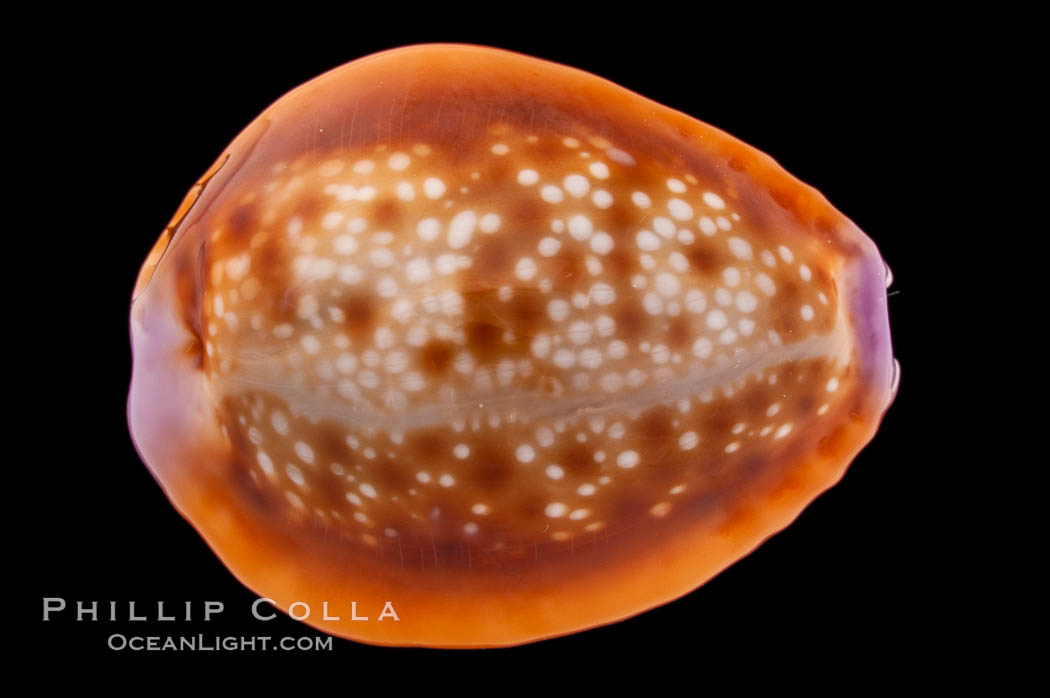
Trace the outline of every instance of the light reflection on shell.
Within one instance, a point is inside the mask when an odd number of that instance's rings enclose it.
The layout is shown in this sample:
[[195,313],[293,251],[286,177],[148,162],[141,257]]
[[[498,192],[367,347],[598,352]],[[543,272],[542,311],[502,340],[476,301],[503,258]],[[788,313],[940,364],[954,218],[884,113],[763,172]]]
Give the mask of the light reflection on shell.
[[[193,190],[143,266],[134,294],[131,322],[135,362],[128,413],[136,446],[170,497],[240,580],[284,609],[300,601],[314,610],[306,621],[330,633],[372,643],[465,647],[516,644],[616,621],[689,592],[790,522],[809,501],[840,478],[855,453],[871,438],[893,395],[894,372],[885,307],[887,271],[871,241],[815,191],[793,179],[769,158],[723,133],[584,72],[493,49],[435,44],[386,52],[343,66],[287,94],[245,129]],[[350,602],[374,612],[370,622],[348,621]],[[322,602],[345,611],[337,622],[322,619]],[[391,601],[400,620],[374,618]]]

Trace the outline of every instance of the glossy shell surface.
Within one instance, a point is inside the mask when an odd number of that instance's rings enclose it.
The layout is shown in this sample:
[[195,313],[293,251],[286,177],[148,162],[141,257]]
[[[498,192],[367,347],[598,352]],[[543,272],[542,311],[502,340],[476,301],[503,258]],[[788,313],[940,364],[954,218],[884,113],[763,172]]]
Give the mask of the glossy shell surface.
[[887,271],[872,241],[814,190],[791,177],[767,156],[712,127],[582,71],[507,52],[472,46],[426,45],[380,53],[327,72],[277,101],[242,132],[192,190],[141,270],[131,308],[134,369],[129,404],[130,428],[140,453],[170,498],[238,578],[281,608],[330,633],[370,643],[462,647],[518,644],[615,621],[688,593],[792,521],[813,498],[837,481],[860,448],[871,439],[896,389],[886,310]]

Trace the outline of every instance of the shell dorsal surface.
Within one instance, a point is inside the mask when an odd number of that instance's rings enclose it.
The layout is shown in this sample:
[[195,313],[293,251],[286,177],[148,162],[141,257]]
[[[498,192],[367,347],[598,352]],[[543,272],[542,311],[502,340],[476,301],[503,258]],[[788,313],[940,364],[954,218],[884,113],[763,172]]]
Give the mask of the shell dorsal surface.
[[[313,609],[306,621],[330,633],[374,643],[460,647],[517,644],[614,621],[688,593],[787,524],[819,493],[834,483],[875,430],[893,395],[895,378],[886,313],[886,269],[873,243],[817,192],[792,178],[767,156],[715,129],[584,72],[507,52],[473,46],[427,45],[384,52],[335,69],[287,94],[244,130],[191,192],[142,269],[132,302],[133,375],[128,416],[137,448],[170,497],[241,581],[285,610],[297,602]],[[323,618],[320,608],[394,608],[397,616],[360,624]]]

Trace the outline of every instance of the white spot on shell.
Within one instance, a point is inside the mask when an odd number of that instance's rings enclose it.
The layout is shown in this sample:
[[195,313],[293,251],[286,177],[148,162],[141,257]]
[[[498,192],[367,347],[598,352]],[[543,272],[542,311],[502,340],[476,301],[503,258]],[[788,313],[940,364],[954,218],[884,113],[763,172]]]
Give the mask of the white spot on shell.
[[459,249],[466,246],[471,240],[477,221],[476,215],[473,211],[467,210],[456,215],[449,224],[448,239],[449,247],[453,249]]
[[710,357],[713,349],[713,344],[709,338],[703,337],[695,341],[692,347],[692,353],[698,358],[705,359]]
[[618,148],[610,147],[605,150],[606,157],[618,163],[629,166],[634,166],[636,163],[635,159],[628,153]]
[[749,291],[741,291],[736,296],[736,305],[739,310],[744,313],[749,313],[754,311],[757,307],[757,298]]
[[589,218],[583,215],[573,215],[568,222],[568,227],[570,234],[574,239],[582,241],[590,237],[593,231],[593,224]]
[[559,187],[552,185],[545,185],[540,192],[542,198],[549,203],[560,203],[563,199],[563,192]]
[[725,204],[722,198],[713,192],[704,192],[703,199],[706,205],[713,209],[720,210],[725,208]]
[[617,465],[622,468],[627,469],[631,469],[638,465],[640,459],[638,453],[633,450],[626,450],[617,455]]
[[616,297],[615,290],[609,284],[603,283],[598,283],[591,287],[589,297],[596,305],[607,305],[613,303]]
[[515,276],[524,281],[528,281],[535,277],[538,270],[536,263],[533,259],[526,257],[519,259],[515,267]]
[[683,221],[691,219],[693,215],[693,207],[681,199],[673,198],[668,203],[668,209],[672,216],[677,219]]
[[561,322],[567,318],[569,311],[569,305],[565,300],[559,299],[553,299],[548,305],[548,315],[556,322]]
[[716,309],[709,312],[706,317],[706,323],[707,327],[713,330],[721,330],[727,325],[727,317],[723,311]]
[[585,196],[589,190],[590,184],[586,177],[578,174],[571,174],[564,179],[563,184],[566,191],[571,195],[578,198]]
[[613,249],[614,242],[611,236],[604,232],[597,232],[591,239],[590,244],[591,248],[595,253],[605,255]]
[[753,256],[752,247],[746,240],[735,236],[729,238],[728,242],[731,253],[743,260],[751,260]]
[[269,476],[273,476],[276,472],[272,460],[266,452],[259,451],[257,455],[257,460],[261,469]]
[[479,227],[483,233],[490,234],[496,232],[499,228],[501,223],[501,219],[499,215],[494,213],[489,213],[482,216],[479,222]]
[[561,246],[561,242],[557,238],[551,237],[546,237],[540,240],[538,247],[538,251],[541,256],[550,257],[557,253]]
[[404,153],[398,152],[391,155],[388,159],[387,164],[389,168],[395,171],[402,171],[408,167],[410,163],[410,157]]
[[299,441],[294,444],[294,449],[301,460],[306,463],[313,463],[315,459],[315,456],[312,448],[304,442]]
[[659,249],[661,243],[659,238],[653,233],[647,230],[641,230],[636,236],[636,242],[639,248],[646,251],[654,251]]
[[546,515],[552,518],[559,518],[565,515],[567,507],[564,503],[556,502],[548,504],[545,510]]
[[445,193],[446,187],[444,183],[441,179],[433,177],[425,179],[423,187],[425,195],[431,199],[438,199]]
[[427,218],[420,221],[417,226],[417,233],[420,238],[425,241],[431,241],[436,239],[440,232],[440,222],[434,218]]

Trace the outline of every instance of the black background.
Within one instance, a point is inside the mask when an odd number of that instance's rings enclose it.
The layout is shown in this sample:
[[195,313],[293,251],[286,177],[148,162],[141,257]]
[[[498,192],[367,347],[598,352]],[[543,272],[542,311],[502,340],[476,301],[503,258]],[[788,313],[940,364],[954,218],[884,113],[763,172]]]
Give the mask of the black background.
[[[558,659],[597,672],[621,652],[653,671],[669,658],[686,658],[674,671],[732,673],[744,678],[773,666],[804,677],[826,665],[862,662],[866,677],[921,661],[940,632],[932,583],[939,537],[921,484],[929,453],[918,426],[926,414],[923,374],[929,260],[922,220],[928,174],[914,165],[940,133],[939,94],[953,70],[951,56],[930,47],[928,32],[903,24],[870,26],[871,18],[801,17],[795,23],[702,17],[635,25],[630,17],[521,21],[495,15],[408,21],[309,18],[259,29],[198,16],[178,27],[163,19],[131,18],[131,27],[97,18],[53,44],[50,63],[39,63],[37,161],[51,176],[39,179],[46,227],[29,230],[29,243],[50,254],[46,273],[62,280],[54,298],[41,300],[61,322],[47,323],[39,357],[62,370],[51,389],[36,392],[28,409],[67,415],[32,437],[47,445],[48,458],[29,469],[30,491],[46,493],[17,537],[26,543],[30,588],[17,603],[33,632],[29,652],[57,659],[189,662],[214,660],[220,653],[138,654],[107,649],[110,634],[316,635],[314,630],[284,617],[262,624],[249,615],[255,595],[238,583],[166,499],[131,445],[124,412],[131,367],[127,323],[131,288],[146,254],[190,187],[245,125],[287,90],[335,66],[384,48],[428,41],[455,41],[499,46],[585,69],[721,128],[776,158],[789,172],[815,187],[873,238],[896,275],[890,310],[895,352],[903,367],[902,389],[873,442],[857,457],[842,482],[813,502],[794,524],[687,597],[617,624],[519,648],[465,652],[378,648],[335,638],[333,652],[346,670],[474,671]],[[125,619],[129,600],[154,618],[157,600],[177,608],[192,600],[197,619],[205,600],[222,600],[227,610],[214,622],[75,622],[69,610],[47,624],[40,620],[43,597],[118,603]],[[266,665],[332,661],[305,653],[238,654]]]

